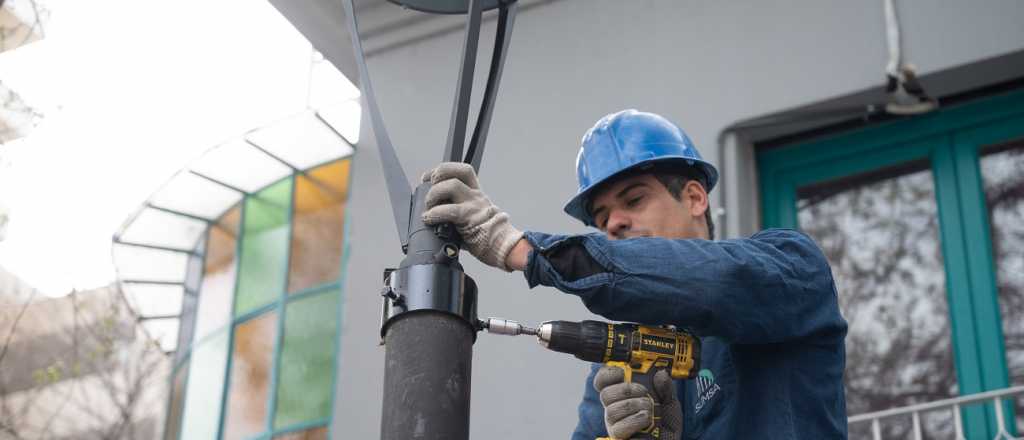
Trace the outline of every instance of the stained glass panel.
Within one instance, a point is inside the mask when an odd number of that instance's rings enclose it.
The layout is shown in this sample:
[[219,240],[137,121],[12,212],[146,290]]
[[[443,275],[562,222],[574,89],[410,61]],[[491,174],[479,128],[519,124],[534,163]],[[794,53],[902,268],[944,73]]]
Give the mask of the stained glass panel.
[[285,316],[283,342],[277,388],[277,402],[274,426],[279,428],[302,422],[317,420],[329,416],[333,384],[336,337],[338,321],[337,309],[340,293],[339,289],[333,289],[288,304]]
[[212,440],[217,438],[220,419],[222,397],[228,353],[228,331],[222,331],[197,346],[193,350],[189,371],[181,438],[191,440]]
[[199,303],[198,314],[194,332],[195,340],[199,340],[211,332],[226,325],[231,317],[231,302],[233,297],[237,267],[236,249],[241,215],[241,204],[230,210],[209,229],[207,250],[205,254],[204,271],[198,298]]
[[287,178],[247,198],[245,204],[243,231],[244,235],[241,246],[241,255],[234,315],[237,317],[268,303],[281,295],[285,287],[285,281],[288,250],[289,214],[291,208],[292,178]]
[[349,160],[343,160],[314,169],[306,175],[298,176],[296,180],[294,222],[292,234],[288,292],[291,293],[336,280],[340,274],[344,226],[343,222],[350,162]]
[[276,311],[268,313],[237,325],[235,329],[229,392],[225,417],[224,439],[240,439],[263,432],[266,428],[268,392],[270,388],[276,330],[278,324]]

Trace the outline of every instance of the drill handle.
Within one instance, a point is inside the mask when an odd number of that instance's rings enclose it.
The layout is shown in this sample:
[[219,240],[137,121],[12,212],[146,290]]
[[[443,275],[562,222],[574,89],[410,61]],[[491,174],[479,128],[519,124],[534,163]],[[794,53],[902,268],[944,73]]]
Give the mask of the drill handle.
[[[640,431],[633,434],[628,440],[661,440],[661,404],[656,397],[654,390],[653,378],[655,373],[662,369],[656,368],[650,368],[647,373],[640,373],[633,370],[628,363],[614,361],[606,363],[607,366],[622,368],[624,374],[624,383],[636,383],[641,385],[648,391],[648,397],[653,401],[653,411],[652,424]],[[599,440],[627,440],[607,437],[596,439]]]

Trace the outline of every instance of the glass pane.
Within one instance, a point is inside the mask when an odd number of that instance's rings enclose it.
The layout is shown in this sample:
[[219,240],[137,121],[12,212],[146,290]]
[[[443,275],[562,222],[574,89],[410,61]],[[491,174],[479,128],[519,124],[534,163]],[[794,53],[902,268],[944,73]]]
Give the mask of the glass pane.
[[292,179],[287,178],[246,199],[245,205],[239,279],[234,311],[236,317],[268,303],[281,295],[285,285],[289,225],[288,220],[291,207]]
[[272,311],[258,317],[237,325],[235,331],[229,391],[225,418],[224,439],[239,439],[264,432],[266,427],[267,419],[268,391],[270,385],[274,343],[278,324],[276,312]]
[[174,375],[170,399],[170,406],[167,418],[164,436],[164,440],[177,440],[180,432],[181,424],[182,407],[184,402],[185,379],[188,373],[188,364],[183,364]]
[[[798,219],[800,228],[817,241],[829,260],[839,292],[840,307],[849,324],[845,381],[848,414],[853,415],[952,397],[958,393],[952,351],[951,332],[933,178],[926,162],[918,162],[899,167],[798,189]],[[931,412],[921,416],[927,436],[948,437],[952,431],[952,419],[944,412]],[[905,438],[911,430],[910,419],[887,419],[882,425],[884,438]],[[869,425],[859,424],[850,426],[850,438],[870,438]]]
[[182,424],[182,439],[197,440],[216,439],[220,420],[221,405],[227,360],[229,336],[224,330],[195,347],[191,358],[186,395],[184,417]]
[[358,144],[360,133],[360,127],[361,107],[358,99],[347,101],[329,105],[319,108],[318,113],[328,124],[342,135],[349,144],[354,145]]
[[307,111],[260,128],[248,134],[246,138],[298,169],[307,169],[331,160],[349,156],[353,151],[352,147],[328,125],[323,122],[312,113]]
[[330,416],[333,379],[338,314],[337,309],[340,290],[332,289],[311,297],[301,299],[289,304],[285,316],[283,342],[277,388],[277,402],[274,428],[281,428],[297,423],[317,420]]
[[187,291],[191,293],[196,293],[199,289],[203,271],[203,255],[206,250],[206,235],[205,233],[193,249],[194,254],[190,255],[186,275],[184,286]]
[[207,228],[207,222],[147,207],[139,212],[136,217],[132,219],[119,238],[124,241],[128,242],[184,249],[192,249]]
[[195,319],[197,299],[193,294],[189,294],[182,297],[181,317],[179,321],[179,329],[175,346],[174,361],[176,363],[186,355],[189,347],[193,339],[193,334]]
[[229,211],[214,225],[210,229],[204,264],[204,272],[198,298],[199,304],[197,319],[194,332],[195,340],[199,340],[211,332],[224,326],[229,322],[231,315],[231,303],[233,296],[237,269],[236,254],[237,237],[241,215],[241,206],[239,205]]
[[337,280],[340,272],[344,229],[344,203],[347,198],[347,186],[350,161],[344,160],[320,167],[310,172],[308,176],[298,176],[296,180],[294,224],[292,234],[290,268],[288,292],[294,292]]
[[286,176],[291,173],[291,169],[257,149],[243,140],[239,139],[222,144],[210,150],[201,157],[196,163],[192,164],[192,170],[247,192],[254,192]]
[[186,312],[183,305],[184,287],[180,285],[138,284],[125,284],[123,291],[126,300],[131,308],[141,316],[173,315]]
[[182,171],[174,176],[150,198],[150,203],[165,208],[209,219],[216,218],[228,208],[238,202],[243,195],[238,192],[186,171]]
[[188,258],[187,254],[170,251],[118,244],[114,244],[112,252],[119,280],[136,280],[184,282],[186,277]]
[[[984,151],[980,161],[981,171],[990,222],[999,302],[1011,386],[1024,385],[1024,251],[1024,164],[1024,141]],[[1017,426],[1024,428],[1024,398],[1017,398],[1015,410],[1017,418]]]
[[320,427],[307,430],[284,434],[273,437],[274,440],[327,440],[327,427]]
[[203,260],[202,253],[205,252],[205,244],[206,240],[204,238],[195,249],[197,253],[189,257],[189,262],[185,285],[183,291],[188,293],[182,296],[182,301],[181,312],[178,335],[176,346],[175,359],[180,359],[187,350],[193,339],[197,308],[197,294],[203,271]]
[[141,326],[151,338],[158,342],[161,348],[165,352],[170,352],[175,350],[179,333],[179,320],[176,318],[162,318],[160,319],[147,319],[140,322]]

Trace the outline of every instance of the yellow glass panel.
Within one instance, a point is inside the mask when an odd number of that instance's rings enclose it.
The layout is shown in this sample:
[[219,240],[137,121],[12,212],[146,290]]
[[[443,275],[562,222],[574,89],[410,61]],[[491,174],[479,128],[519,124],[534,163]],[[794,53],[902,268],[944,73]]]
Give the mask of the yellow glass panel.
[[267,425],[267,417],[268,393],[270,386],[274,342],[277,328],[277,313],[272,311],[236,326],[235,330],[230,377],[229,392],[225,417],[224,439],[242,439],[264,432]]
[[315,212],[337,204],[343,204],[347,199],[347,195],[350,167],[350,159],[332,162],[314,169],[301,176],[307,184],[296,186],[295,212],[298,214]]
[[296,176],[295,186],[295,208],[290,252],[288,293],[292,293],[337,280],[340,273],[344,231],[344,210],[348,195],[348,186],[350,167],[350,160],[340,160],[314,169],[305,175]]

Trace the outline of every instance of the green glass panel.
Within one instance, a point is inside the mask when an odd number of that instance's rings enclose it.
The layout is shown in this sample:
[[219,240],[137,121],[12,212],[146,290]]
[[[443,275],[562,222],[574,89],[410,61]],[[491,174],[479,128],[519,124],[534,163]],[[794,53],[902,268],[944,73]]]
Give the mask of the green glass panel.
[[329,416],[333,386],[333,373],[336,348],[337,312],[340,289],[331,290],[292,302],[287,306],[284,325],[283,346],[281,354],[277,387],[277,402],[274,423],[275,429],[298,423],[321,419]]
[[198,440],[217,439],[228,352],[229,333],[225,330],[214,335],[194,348],[190,365],[185,402],[184,416],[181,425],[181,439]]
[[288,177],[247,198],[245,204],[239,277],[235,305],[235,317],[239,316],[266,304],[279,297],[284,290],[287,265],[289,223],[289,214],[291,207],[292,179]]

